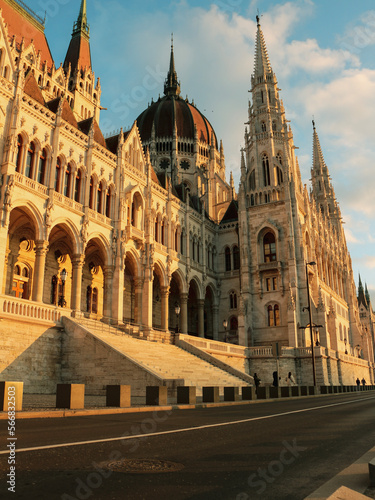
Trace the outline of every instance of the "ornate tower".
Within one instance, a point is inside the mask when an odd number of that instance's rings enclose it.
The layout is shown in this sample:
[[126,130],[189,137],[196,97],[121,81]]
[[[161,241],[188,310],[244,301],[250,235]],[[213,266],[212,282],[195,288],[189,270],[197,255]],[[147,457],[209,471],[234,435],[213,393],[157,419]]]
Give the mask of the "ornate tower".
[[298,345],[299,278],[304,273],[300,221],[303,211],[303,191],[298,163],[294,153],[295,148],[291,129],[288,125],[276,78],[270,63],[262,30],[257,16],[254,71],[251,80],[252,103],[249,103],[248,113],[249,117],[245,133],[245,148],[241,163],[241,179],[239,193],[239,210],[240,236],[242,251],[242,275],[243,323],[240,327],[240,334],[249,345],[263,345],[276,341],[292,346]]
[[87,17],[86,0],[82,0],[79,14],[77,20],[74,24],[71,41],[66,55],[63,67],[69,81],[68,86],[69,90],[74,93],[73,109],[77,122],[94,116],[97,122],[99,122],[101,89],[100,86],[100,79],[95,85],[95,73],[93,73],[92,68],[90,45],[90,28],[87,22]]

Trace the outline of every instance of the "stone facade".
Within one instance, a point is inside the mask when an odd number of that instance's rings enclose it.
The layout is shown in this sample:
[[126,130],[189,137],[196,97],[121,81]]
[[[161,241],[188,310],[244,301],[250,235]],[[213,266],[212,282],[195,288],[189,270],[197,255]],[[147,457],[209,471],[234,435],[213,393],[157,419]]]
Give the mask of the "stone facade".
[[[40,20],[14,0],[0,0],[0,149],[1,165],[0,210],[1,314],[8,323],[0,323],[2,349],[18,341],[20,333],[12,331],[8,322],[46,320],[53,322],[35,334],[35,340],[49,336],[49,329],[62,315],[136,326],[143,336],[174,332],[245,345],[248,366],[243,370],[272,373],[275,360],[267,347],[278,341],[281,347],[280,371],[294,371],[301,383],[308,383],[310,337],[306,277],[310,284],[312,324],[320,326],[314,340],[317,360],[317,373],[322,382],[340,383],[361,373],[373,382],[374,354],[374,316],[369,298],[364,302],[357,299],[350,257],[346,245],[340,213],[314,124],[313,141],[312,192],[302,184],[293,141],[259,22],[249,118],[241,161],[241,180],[237,196],[232,177],[226,182],[224,149],[212,127],[191,101],[182,100],[172,49],[163,97],[149,105],[130,129],[104,139],[99,127],[101,88],[91,65],[86,4],[83,0],[64,63],[56,69]],[[37,357],[36,349],[56,367],[56,345],[50,349],[44,341],[36,342],[29,354]],[[10,354],[1,359],[3,380],[13,359]],[[86,350],[85,340],[76,340],[75,349]],[[64,342],[59,364],[66,359]],[[61,379],[60,367],[51,376]],[[258,355],[262,345],[268,354]]]

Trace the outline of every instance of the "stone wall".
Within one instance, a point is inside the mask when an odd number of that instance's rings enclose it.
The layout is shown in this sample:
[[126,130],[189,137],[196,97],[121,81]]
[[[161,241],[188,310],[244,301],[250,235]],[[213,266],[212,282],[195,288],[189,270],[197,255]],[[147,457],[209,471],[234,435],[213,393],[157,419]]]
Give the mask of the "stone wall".
[[61,365],[61,327],[42,325],[38,322],[14,320],[3,318],[0,323],[0,381],[24,381],[24,392],[31,394],[54,394],[56,390],[56,384],[60,381]]

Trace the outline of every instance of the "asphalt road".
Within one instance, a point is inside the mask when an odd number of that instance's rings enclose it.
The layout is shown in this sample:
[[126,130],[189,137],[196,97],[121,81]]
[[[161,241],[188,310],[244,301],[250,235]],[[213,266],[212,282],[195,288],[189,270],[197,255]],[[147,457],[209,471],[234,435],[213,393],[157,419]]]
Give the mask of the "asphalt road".
[[[83,500],[194,499],[209,500],[214,499],[247,500],[252,499],[279,500],[301,500],[340,471],[355,461],[375,444],[375,395],[370,392],[320,397],[294,399],[215,408],[152,413],[145,413],[35,420],[18,420],[16,424],[17,450],[15,469],[15,493],[8,492],[7,475],[10,471],[6,421],[0,421],[0,451],[7,453],[0,455],[0,498],[15,498],[45,500]],[[163,465],[169,472],[157,472]],[[34,450],[20,451],[33,447],[39,448]],[[88,444],[84,441],[99,441]],[[109,464],[116,469],[110,471]],[[140,472],[133,472],[136,466]]]

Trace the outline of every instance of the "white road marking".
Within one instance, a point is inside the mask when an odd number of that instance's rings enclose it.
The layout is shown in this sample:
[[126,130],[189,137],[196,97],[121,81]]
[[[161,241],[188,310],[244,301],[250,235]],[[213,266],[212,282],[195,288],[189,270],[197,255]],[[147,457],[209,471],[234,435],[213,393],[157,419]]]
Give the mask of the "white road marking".
[[[234,421],[218,423],[186,428],[135,435],[101,439],[68,443],[64,443],[35,447],[16,449],[16,453],[24,452],[37,451],[57,448],[77,446],[118,441],[137,439],[156,436],[172,434],[206,429],[234,425],[256,421],[265,419],[269,419],[278,417],[316,410],[343,405],[350,404],[354,402],[363,401],[374,399],[374,397],[367,397],[353,400],[314,407],[269,415]],[[0,451],[0,455],[9,454],[9,450],[4,451]]]

